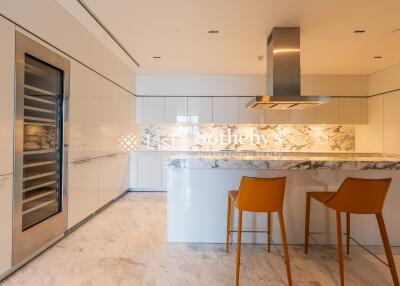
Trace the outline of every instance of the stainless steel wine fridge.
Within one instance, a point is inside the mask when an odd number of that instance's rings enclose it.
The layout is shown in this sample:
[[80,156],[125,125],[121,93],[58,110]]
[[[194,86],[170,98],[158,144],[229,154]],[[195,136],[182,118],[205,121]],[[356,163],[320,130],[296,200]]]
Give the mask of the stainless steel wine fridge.
[[63,235],[67,227],[67,178],[68,108],[69,84],[69,61],[20,33],[16,34],[16,103],[15,150],[14,214],[13,221],[14,225],[13,252],[13,265],[21,263],[39,252]]

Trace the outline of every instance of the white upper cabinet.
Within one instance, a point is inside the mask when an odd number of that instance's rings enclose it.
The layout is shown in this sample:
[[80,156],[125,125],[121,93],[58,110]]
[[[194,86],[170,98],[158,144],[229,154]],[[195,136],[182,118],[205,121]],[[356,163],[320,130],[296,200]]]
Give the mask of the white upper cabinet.
[[264,110],[264,123],[267,124],[289,124],[290,122],[290,111],[288,110],[280,110],[266,109],[268,110]]
[[5,176],[0,176],[0,255],[0,275],[4,273],[11,268],[12,244],[12,238],[13,222],[12,218],[13,212],[12,213],[13,199],[13,175],[7,175]]
[[213,102],[212,97],[189,97],[188,100],[188,122],[191,123],[195,124],[200,123],[211,123],[213,122],[212,118]]
[[102,82],[106,80],[92,71],[77,62],[72,60],[70,66],[71,70],[70,77],[70,97],[97,97],[101,95],[101,90],[104,90],[105,83]]
[[187,118],[188,104],[187,97],[166,97],[165,100],[165,118],[164,122],[167,123],[186,123],[188,122]]
[[72,161],[87,158],[95,157],[99,154],[98,137],[98,97],[70,97],[70,121],[69,130],[70,134],[69,141],[69,161]]
[[135,107],[136,113],[135,115],[136,123],[142,123],[143,115],[143,98],[141,97],[135,97]]
[[362,124],[363,122],[363,99],[361,98],[340,98],[338,99],[339,105],[339,123],[342,124]]
[[238,97],[214,97],[213,100],[213,123],[222,124],[233,124],[238,123]]
[[0,174],[9,174],[13,172],[13,146],[14,112],[14,73],[15,59],[14,55],[15,51],[15,26],[0,17],[0,98]]
[[308,109],[291,110],[290,113],[290,123],[295,124],[309,124],[316,123],[317,121],[317,113],[316,108],[306,108]]
[[165,109],[165,98],[163,97],[143,97],[142,100],[142,123],[149,124],[156,124],[163,123],[164,121],[165,115],[164,117]]
[[397,92],[392,92],[384,95],[384,100],[383,98],[384,106],[383,108],[384,112],[384,152],[388,154],[395,154],[400,155],[400,118],[399,114],[400,100],[400,91],[395,91]]
[[246,106],[247,102],[253,98],[251,97],[239,97],[238,100],[238,123],[252,123],[256,124],[263,123],[263,111],[258,109],[248,110],[247,111]]
[[339,100],[336,98],[330,98],[332,99],[328,102],[315,107],[316,111],[316,122],[320,124],[337,124],[339,121]]

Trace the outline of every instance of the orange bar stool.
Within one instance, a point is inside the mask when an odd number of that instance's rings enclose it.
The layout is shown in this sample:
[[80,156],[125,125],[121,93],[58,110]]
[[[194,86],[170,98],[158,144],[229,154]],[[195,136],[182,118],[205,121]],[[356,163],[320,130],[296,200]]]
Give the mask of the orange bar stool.
[[276,212],[278,213],[283,247],[288,280],[288,284],[292,285],[290,265],[283,215],[283,206],[285,189],[286,177],[276,178],[261,178],[243,177],[240,184],[239,191],[229,191],[228,196],[227,231],[226,236],[226,251],[229,251],[231,229],[231,223],[232,203],[238,210],[237,250],[236,267],[236,285],[239,285],[241,247],[242,223],[242,211],[257,212],[263,212],[267,213],[268,228],[267,232],[268,236],[268,252],[270,252],[271,238],[271,213]]
[[347,254],[349,254],[349,244],[351,239],[362,247],[358,242],[351,238],[350,233],[350,214],[375,214],[377,219],[388,263],[387,265],[390,269],[394,285],[399,286],[399,282],[393,257],[382,213],[384,202],[392,179],[370,179],[346,178],[340,187],[337,192],[307,192],[305,229],[305,253],[307,254],[308,250],[310,233],[309,229],[310,221],[310,203],[312,198],[318,201],[328,207],[336,211],[337,233],[339,268],[341,285],[344,286],[344,265],[343,260],[342,237],[341,214],[346,212],[347,224],[346,226]]

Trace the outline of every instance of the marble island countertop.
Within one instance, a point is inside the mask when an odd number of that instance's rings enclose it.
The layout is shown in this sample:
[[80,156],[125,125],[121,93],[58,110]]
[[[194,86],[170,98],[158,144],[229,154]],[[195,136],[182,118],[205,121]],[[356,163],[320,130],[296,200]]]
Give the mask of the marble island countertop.
[[170,156],[166,159],[164,164],[168,167],[173,168],[208,169],[254,169],[277,170],[306,170],[321,169],[344,170],[400,170],[400,155],[388,155],[372,153],[277,153],[254,155],[256,154],[208,154],[210,155],[198,153],[199,154],[187,154],[184,156]]

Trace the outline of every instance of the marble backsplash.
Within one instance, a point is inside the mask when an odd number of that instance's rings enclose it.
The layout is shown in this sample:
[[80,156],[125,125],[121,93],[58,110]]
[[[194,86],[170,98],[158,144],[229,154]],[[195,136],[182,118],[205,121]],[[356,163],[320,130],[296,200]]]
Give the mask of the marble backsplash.
[[140,151],[198,151],[202,152],[223,151],[284,152],[355,152],[355,127],[350,125],[300,125],[278,124],[271,125],[255,124],[251,125],[245,124],[230,125],[220,124],[198,124],[194,125],[188,124],[166,124],[148,125],[144,124],[137,127],[133,135],[129,134],[129,138],[134,138],[134,149]]

